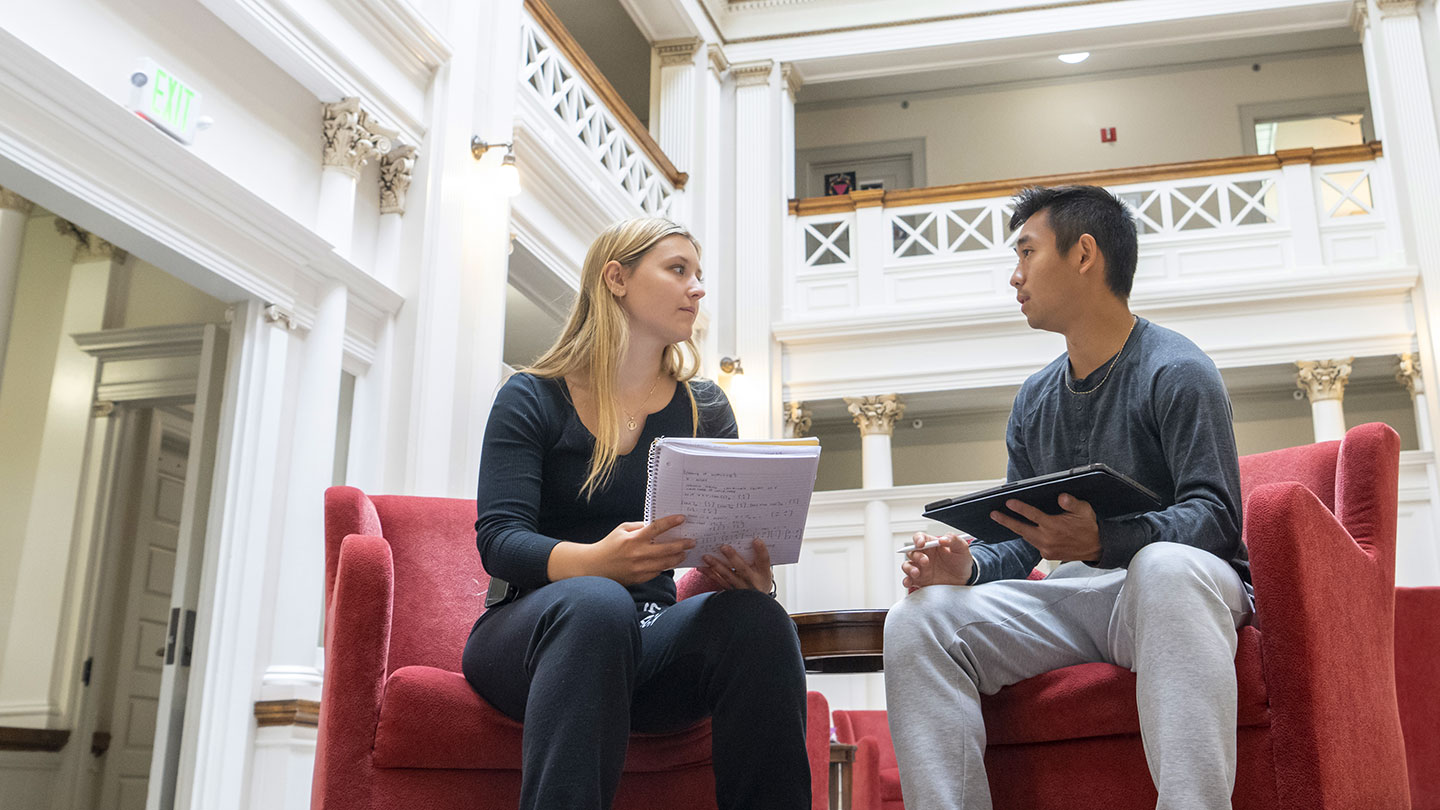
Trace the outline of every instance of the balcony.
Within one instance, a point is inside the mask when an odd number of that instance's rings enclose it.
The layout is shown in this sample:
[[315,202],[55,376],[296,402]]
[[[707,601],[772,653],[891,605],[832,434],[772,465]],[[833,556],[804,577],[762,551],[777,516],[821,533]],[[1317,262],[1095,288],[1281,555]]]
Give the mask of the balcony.
[[520,84],[516,107],[517,140],[524,145],[519,154],[526,175],[551,188],[556,198],[572,204],[592,203],[602,221],[643,214],[671,217],[688,175],[676,169],[646,129],[543,0],[526,0],[521,18]]
[[881,392],[950,391],[1017,384],[1061,351],[1059,338],[1026,328],[1008,282],[1014,267],[1011,196],[1025,186],[1085,183],[1107,186],[1131,207],[1139,229],[1139,259],[1131,307],[1192,337],[1222,368],[1291,362],[1304,357],[1379,355],[1409,351],[1414,341],[1414,316],[1409,297],[1417,276],[1401,250],[1383,149],[1378,142],[1355,147],[1286,150],[1277,154],[898,191],[871,191],[791,201],[781,310],[773,331],[784,351],[786,400],[812,400]]

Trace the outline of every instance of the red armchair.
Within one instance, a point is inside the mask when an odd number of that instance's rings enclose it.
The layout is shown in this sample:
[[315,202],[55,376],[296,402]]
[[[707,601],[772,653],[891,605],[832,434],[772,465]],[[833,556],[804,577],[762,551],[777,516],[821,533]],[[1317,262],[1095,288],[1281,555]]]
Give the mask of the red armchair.
[[1396,685],[1401,724],[1403,728],[1413,810],[1440,810],[1440,587],[1401,587],[1395,591],[1395,641]]
[[[401,807],[510,810],[518,805],[521,727],[477,696],[459,671],[462,648],[481,606],[489,578],[480,565],[474,543],[475,505],[469,500],[367,495],[356,488],[335,487],[325,493],[326,664],[312,790],[312,807],[318,810],[366,810]],[[708,720],[677,734],[633,735],[615,808],[715,807]],[[828,709],[819,698],[821,716],[810,719],[807,735],[821,739],[825,757],[815,789],[824,808],[828,759]]]
[[[1398,809],[1410,807],[1403,742],[1396,698],[1393,622],[1399,438],[1390,427],[1377,423],[1355,427],[1342,440],[1241,457],[1245,541],[1250,551],[1257,604],[1254,624],[1241,629],[1236,664],[1238,683],[1238,763],[1233,805],[1236,810]],[[1109,810],[1153,810],[1157,799],[1140,742],[1133,673],[1108,664],[1090,663],[1049,672],[1008,687],[983,701],[988,742],[986,764],[995,806],[1042,810],[1104,805]]]
[[833,716],[837,741],[857,745],[853,775],[852,810],[903,810],[897,762],[888,725],[887,713],[882,710],[835,710]]

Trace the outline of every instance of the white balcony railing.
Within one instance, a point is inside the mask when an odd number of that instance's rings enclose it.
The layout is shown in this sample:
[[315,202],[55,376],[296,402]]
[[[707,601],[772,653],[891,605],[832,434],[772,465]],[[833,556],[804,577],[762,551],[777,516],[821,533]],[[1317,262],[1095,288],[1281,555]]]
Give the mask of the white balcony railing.
[[964,303],[968,307],[1008,304],[1014,295],[1007,283],[1014,266],[1011,195],[1021,187],[1079,182],[1105,185],[1127,203],[1137,219],[1140,249],[1135,295],[1234,277],[1236,273],[1305,277],[1380,263],[1399,243],[1390,236],[1382,204],[1379,144],[1323,150],[1290,150],[1281,154],[1107,172],[890,192],[862,191],[840,198],[815,198],[793,202],[782,321],[790,323],[903,313]]
[[539,105],[548,121],[573,144],[578,144],[590,163],[602,172],[607,181],[644,212],[663,216],[669,214],[677,189],[682,188],[687,175],[677,171],[638,120],[545,5],[531,0],[521,17],[521,38],[520,94]]

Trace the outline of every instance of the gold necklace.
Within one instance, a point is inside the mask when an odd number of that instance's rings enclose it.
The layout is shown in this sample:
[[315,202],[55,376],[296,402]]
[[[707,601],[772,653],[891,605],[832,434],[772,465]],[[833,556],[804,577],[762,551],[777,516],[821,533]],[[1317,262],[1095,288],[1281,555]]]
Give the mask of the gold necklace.
[[1100,382],[1090,389],[1082,391],[1078,391],[1070,385],[1068,372],[1063,379],[1067,390],[1076,395],[1087,395],[1092,394],[1099,390],[1104,384],[1117,364],[1124,351],[1128,346],[1128,341],[1138,321],[1138,317],[1132,315],[1132,324],[1124,342],[1121,348],[1112,360]]
[[[624,409],[622,404],[622,409],[627,417],[627,421],[626,425],[628,430],[633,431],[637,429],[638,424],[635,416],[628,411]],[[658,386],[658,382],[661,375],[657,373],[655,380],[640,406],[640,410],[643,410],[654,391]]]

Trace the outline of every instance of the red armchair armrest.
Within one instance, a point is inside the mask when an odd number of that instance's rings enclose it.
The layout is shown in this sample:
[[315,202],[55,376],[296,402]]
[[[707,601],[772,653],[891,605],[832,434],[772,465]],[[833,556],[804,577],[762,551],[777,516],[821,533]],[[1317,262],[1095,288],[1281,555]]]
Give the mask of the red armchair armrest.
[[336,809],[370,807],[369,786],[373,780],[356,776],[369,771],[386,677],[393,601],[394,578],[390,545],[381,537],[350,535],[342,541],[334,587],[327,612],[326,669],[319,720],[317,754],[313,785],[312,807]]
[[[1395,699],[1393,667],[1393,588],[1383,565],[1393,565],[1393,529],[1389,547],[1362,548],[1316,496],[1299,483],[1285,482],[1258,487],[1246,503],[1244,530],[1251,557],[1267,695],[1273,710],[1277,789],[1294,806],[1367,806],[1374,798],[1377,784],[1405,788],[1404,758]],[[1404,807],[1407,798],[1398,794],[1382,806]],[[1392,515],[1396,496],[1393,483],[1389,493]]]

